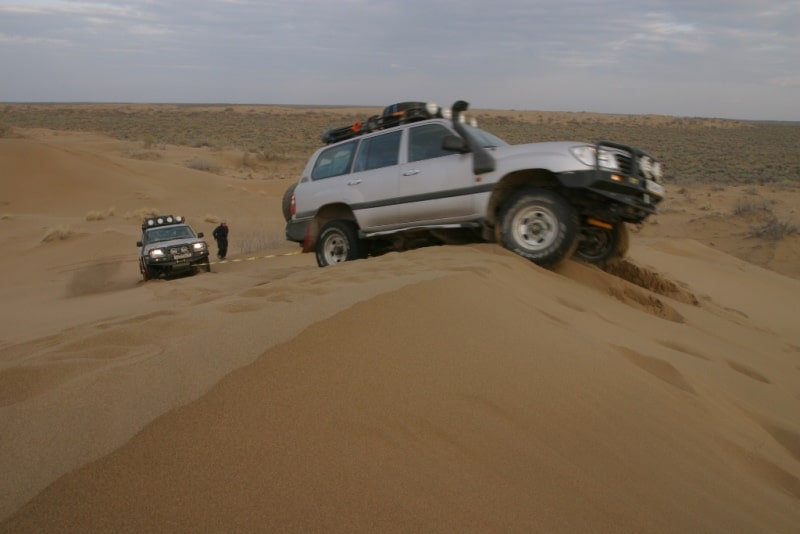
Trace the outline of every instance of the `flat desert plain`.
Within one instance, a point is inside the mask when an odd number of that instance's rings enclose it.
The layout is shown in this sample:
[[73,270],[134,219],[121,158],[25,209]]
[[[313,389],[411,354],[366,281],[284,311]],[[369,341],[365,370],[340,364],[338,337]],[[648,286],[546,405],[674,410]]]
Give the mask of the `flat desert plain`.
[[[632,232],[629,258],[609,272],[570,260],[555,270],[542,269],[492,244],[430,247],[323,268],[284,239],[280,197],[302,168],[302,160],[276,160],[254,172],[241,150],[161,144],[82,131],[13,127],[0,143],[0,532],[720,532],[796,533],[800,524],[800,294],[800,190],[796,181],[777,184],[671,183],[660,213]],[[207,237],[223,217],[232,229],[229,260],[195,276],[141,282],[136,243],[146,213],[179,213]]]

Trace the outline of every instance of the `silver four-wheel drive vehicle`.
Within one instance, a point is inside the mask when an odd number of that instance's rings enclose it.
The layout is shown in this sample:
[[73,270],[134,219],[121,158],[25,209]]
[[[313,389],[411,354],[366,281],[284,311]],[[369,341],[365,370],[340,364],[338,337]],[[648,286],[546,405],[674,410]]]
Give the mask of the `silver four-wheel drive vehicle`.
[[195,233],[182,216],[163,215],[146,218],[142,225],[142,239],[136,243],[140,247],[139,260],[140,271],[144,280],[168,276],[175,274],[203,270],[210,273],[209,251],[207,243],[202,240],[203,233]]
[[494,242],[542,266],[551,267],[572,256],[600,265],[625,255],[628,247],[627,223],[641,223],[656,210],[664,195],[661,164],[639,148],[606,141],[592,143],[569,141],[511,145],[464,119],[468,104],[458,100],[450,111],[431,104],[408,102],[387,107],[382,115],[325,132],[322,146],[310,158],[299,181],[285,191],[286,239],[303,244],[303,252],[315,251],[320,266],[426,245],[480,240]]

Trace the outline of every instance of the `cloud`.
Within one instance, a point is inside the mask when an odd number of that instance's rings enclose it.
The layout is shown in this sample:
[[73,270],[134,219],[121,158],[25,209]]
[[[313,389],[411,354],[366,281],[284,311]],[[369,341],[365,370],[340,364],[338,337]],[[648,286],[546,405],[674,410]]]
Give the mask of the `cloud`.
[[[771,101],[772,113],[785,117],[783,108],[790,99],[788,83],[800,70],[799,2],[708,0],[702,3],[658,0],[537,0],[479,0],[139,0],[96,2],[45,0],[0,0],[0,70],[14,74],[13,80],[0,86],[0,100],[23,100],[46,93],[46,100],[59,100],[84,90],[80,100],[230,101],[380,105],[402,90],[414,91],[413,99],[428,99],[427,92],[458,98],[465,89],[480,88],[474,105],[486,107],[527,107],[624,111],[626,102],[640,102],[646,112],[648,97],[653,110],[681,115],[686,99],[677,88],[666,94],[660,89],[677,81],[709,92],[692,99],[714,99],[713,88],[748,87],[753,109],[764,113],[763,99]],[[771,85],[780,91],[762,95],[752,86],[752,80],[785,80]],[[57,77],[45,90],[32,72],[53,72]],[[730,116],[742,116],[748,108],[744,96]],[[617,101],[603,94],[613,83]],[[24,56],[27,70],[16,64]],[[133,90],[130,79],[142,80]]]

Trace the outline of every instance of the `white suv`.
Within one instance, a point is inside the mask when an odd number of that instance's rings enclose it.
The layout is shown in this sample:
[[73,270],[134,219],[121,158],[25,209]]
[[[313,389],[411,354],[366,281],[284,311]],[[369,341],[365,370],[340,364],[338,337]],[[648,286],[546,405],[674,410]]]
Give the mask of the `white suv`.
[[323,266],[424,244],[453,242],[466,239],[496,242],[540,265],[550,268],[574,254],[585,261],[601,264],[625,255],[629,241],[625,223],[640,223],[655,211],[664,194],[661,163],[639,149],[611,142],[588,143],[568,141],[512,145],[464,120],[467,103],[460,100],[448,111],[434,105],[411,102],[388,107],[382,115],[326,132],[322,139],[329,144],[317,150],[309,160],[298,183],[288,188],[284,201],[287,239],[303,244],[303,252],[315,251],[318,265]]

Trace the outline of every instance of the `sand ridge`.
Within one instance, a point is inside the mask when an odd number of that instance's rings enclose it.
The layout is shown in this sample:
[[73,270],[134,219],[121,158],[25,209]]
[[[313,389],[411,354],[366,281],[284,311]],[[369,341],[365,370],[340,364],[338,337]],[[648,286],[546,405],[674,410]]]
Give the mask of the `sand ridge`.
[[[0,286],[0,463],[0,531],[389,531],[794,532],[800,520],[800,338],[794,308],[800,293],[796,268],[797,235],[772,243],[742,235],[749,223],[729,216],[728,235],[711,225],[743,195],[776,198],[776,212],[797,205],[797,191],[697,189],[672,198],[655,223],[632,232],[630,258],[610,273],[574,261],[546,271],[492,244],[432,247],[319,269],[309,254],[214,265],[212,273],[144,283],[138,277],[135,246],[140,210],[154,207],[180,213],[207,236],[220,216],[232,225],[231,258],[296,251],[282,239],[281,197],[287,180],[243,181],[230,173],[210,174],[181,166],[197,149],[174,147],[159,162],[131,159],[116,141],[97,135],[35,132],[25,139],[0,139],[0,164],[14,172],[2,174]],[[43,239],[55,227],[64,237]]]

